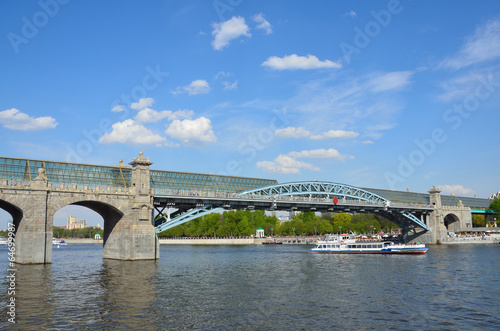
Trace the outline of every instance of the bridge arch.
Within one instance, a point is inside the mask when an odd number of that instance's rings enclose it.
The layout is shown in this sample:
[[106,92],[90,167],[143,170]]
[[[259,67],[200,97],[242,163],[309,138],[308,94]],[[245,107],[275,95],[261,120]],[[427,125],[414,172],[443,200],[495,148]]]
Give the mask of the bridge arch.
[[95,200],[83,197],[73,197],[61,200],[57,199],[49,203],[50,207],[47,217],[52,222],[49,222],[49,226],[53,226],[54,217],[56,213],[64,207],[72,205],[85,207],[99,214],[103,219],[103,224],[104,232],[103,241],[105,245],[108,238],[113,235],[113,230],[124,215],[122,211],[115,205],[116,203],[109,201],[103,201]]
[[386,202],[388,200],[376,194],[354,186],[339,183],[319,181],[304,181],[302,182],[295,182],[279,184],[264,187],[246,191],[239,193],[239,195],[258,195],[271,196],[275,195],[282,196],[298,195],[311,196],[329,196],[375,202]]
[[444,225],[446,228],[448,232],[456,232],[460,230],[460,218],[456,215],[453,213],[448,213],[444,218]]
[[15,229],[17,229],[20,222],[23,217],[23,212],[21,208],[14,204],[1,198],[0,199],[0,209],[2,209],[11,215],[13,222],[15,226]]

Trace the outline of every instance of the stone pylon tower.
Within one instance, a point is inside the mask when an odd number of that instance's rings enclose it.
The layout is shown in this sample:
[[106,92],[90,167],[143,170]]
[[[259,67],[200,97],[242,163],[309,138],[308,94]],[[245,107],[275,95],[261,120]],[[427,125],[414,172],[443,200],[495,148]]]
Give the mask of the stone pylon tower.
[[430,233],[431,237],[430,243],[439,243],[446,235],[446,229],[444,225],[444,216],[442,212],[441,194],[440,196],[441,190],[440,190],[434,186],[428,191],[430,195],[429,198],[430,204],[434,206],[434,210],[431,214],[429,218],[429,225],[432,230],[433,231]]
[[105,232],[103,257],[109,259],[130,260],[159,259],[159,244],[152,221],[153,219],[153,195],[151,191],[150,180],[150,171],[149,167],[153,163],[140,152],[139,156],[135,158],[129,163],[132,167],[131,183],[128,193],[131,199],[127,205],[123,205],[120,211],[124,214],[121,219],[113,224],[112,222],[108,222],[111,226],[105,225],[104,234]]
[[146,159],[141,151],[138,157],[134,158],[132,162],[128,163],[132,166],[132,173],[130,193],[135,194],[135,200],[132,208],[137,214],[137,219],[141,221],[147,221],[152,219],[153,206],[150,182],[150,172],[149,168],[153,163],[149,161],[149,157]]

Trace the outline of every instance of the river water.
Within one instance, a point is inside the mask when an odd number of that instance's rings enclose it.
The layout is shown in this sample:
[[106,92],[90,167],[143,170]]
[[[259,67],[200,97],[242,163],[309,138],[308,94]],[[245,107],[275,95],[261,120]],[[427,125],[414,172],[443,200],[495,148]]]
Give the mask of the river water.
[[76,329],[80,330],[111,329],[178,330],[186,329],[203,330],[318,330],[322,329],[417,330],[498,330],[500,326],[500,245],[431,246],[426,255],[419,256],[375,255],[315,255],[308,253],[311,246],[296,245],[201,246],[179,245],[161,245],[160,260],[127,262],[102,259],[102,246],[93,244],[75,244],[53,249],[53,265],[17,265],[15,299],[16,324],[8,323],[7,306],[9,282],[7,278],[7,249],[0,247],[0,284],[2,293],[0,329],[38,330],[42,329],[59,330]]

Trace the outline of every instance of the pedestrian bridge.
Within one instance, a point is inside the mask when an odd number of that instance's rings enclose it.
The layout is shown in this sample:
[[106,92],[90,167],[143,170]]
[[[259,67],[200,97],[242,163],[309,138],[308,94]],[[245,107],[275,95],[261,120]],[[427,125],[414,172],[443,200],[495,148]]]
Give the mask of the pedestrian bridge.
[[155,224],[157,233],[168,229],[213,212],[217,212],[226,209],[246,209],[253,210],[257,209],[287,211],[297,211],[378,213],[401,227],[406,232],[420,228],[426,231],[430,230],[424,219],[434,210],[433,206],[426,204],[394,203],[387,199],[364,189],[344,184],[330,182],[311,181],[307,182],[297,182],[271,185],[238,193],[227,194],[216,192],[191,192],[188,196],[174,195],[154,196],[154,205],[160,215],[164,214],[165,208],[176,208],[177,212],[173,215],[157,218]]
[[[439,189],[433,188],[427,193],[406,192],[364,188],[332,182],[314,181],[278,184],[276,180],[255,178],[154,170],[149,169],[152,163],[141,153],[126,166],[122,161],[115,166],[106,166],[6,157],[0,157],[0,208],[10,214],[15,228],[16,244],[16,263],[52,263],[53,218],[56,212],[67,205],[77,205],[86,207],[100,214],[104,221],[103,256],[108,259],[131,260],[158,259],[158,242],[156,233],[211,212],[227,209],[256,209],[290,211],[319,211],[361,213],[378,213],[402,227],[404,231],[431,243],[438,241],[449,231],[471,224],[471,208],[488,209],[489,199],[481,199],[440,195]],[[168,208],[176,209],[169,217],[154,219],[155,212],[162,216]]]

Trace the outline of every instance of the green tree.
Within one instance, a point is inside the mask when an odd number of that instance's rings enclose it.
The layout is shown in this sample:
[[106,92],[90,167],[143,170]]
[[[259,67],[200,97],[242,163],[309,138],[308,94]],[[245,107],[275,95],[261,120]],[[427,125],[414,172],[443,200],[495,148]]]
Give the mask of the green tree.
[[484,227],[486,226],[485,222],[485,218],[484,215],[480,215],[474,214],[476,215],[472,215],[472,219],[473,227]]
[[347,232],[350,230],[350,226],[352,221],[352,217],[350,214],[344,213],[337,213],[332,217],[333,232],[336,233],[340,232],[342,228],[342,231]]
[[495,217],[497,221],[497,226],[500,226],[500,199],[494,199],[490,204],[489,209],[493,210],[495,214]]

